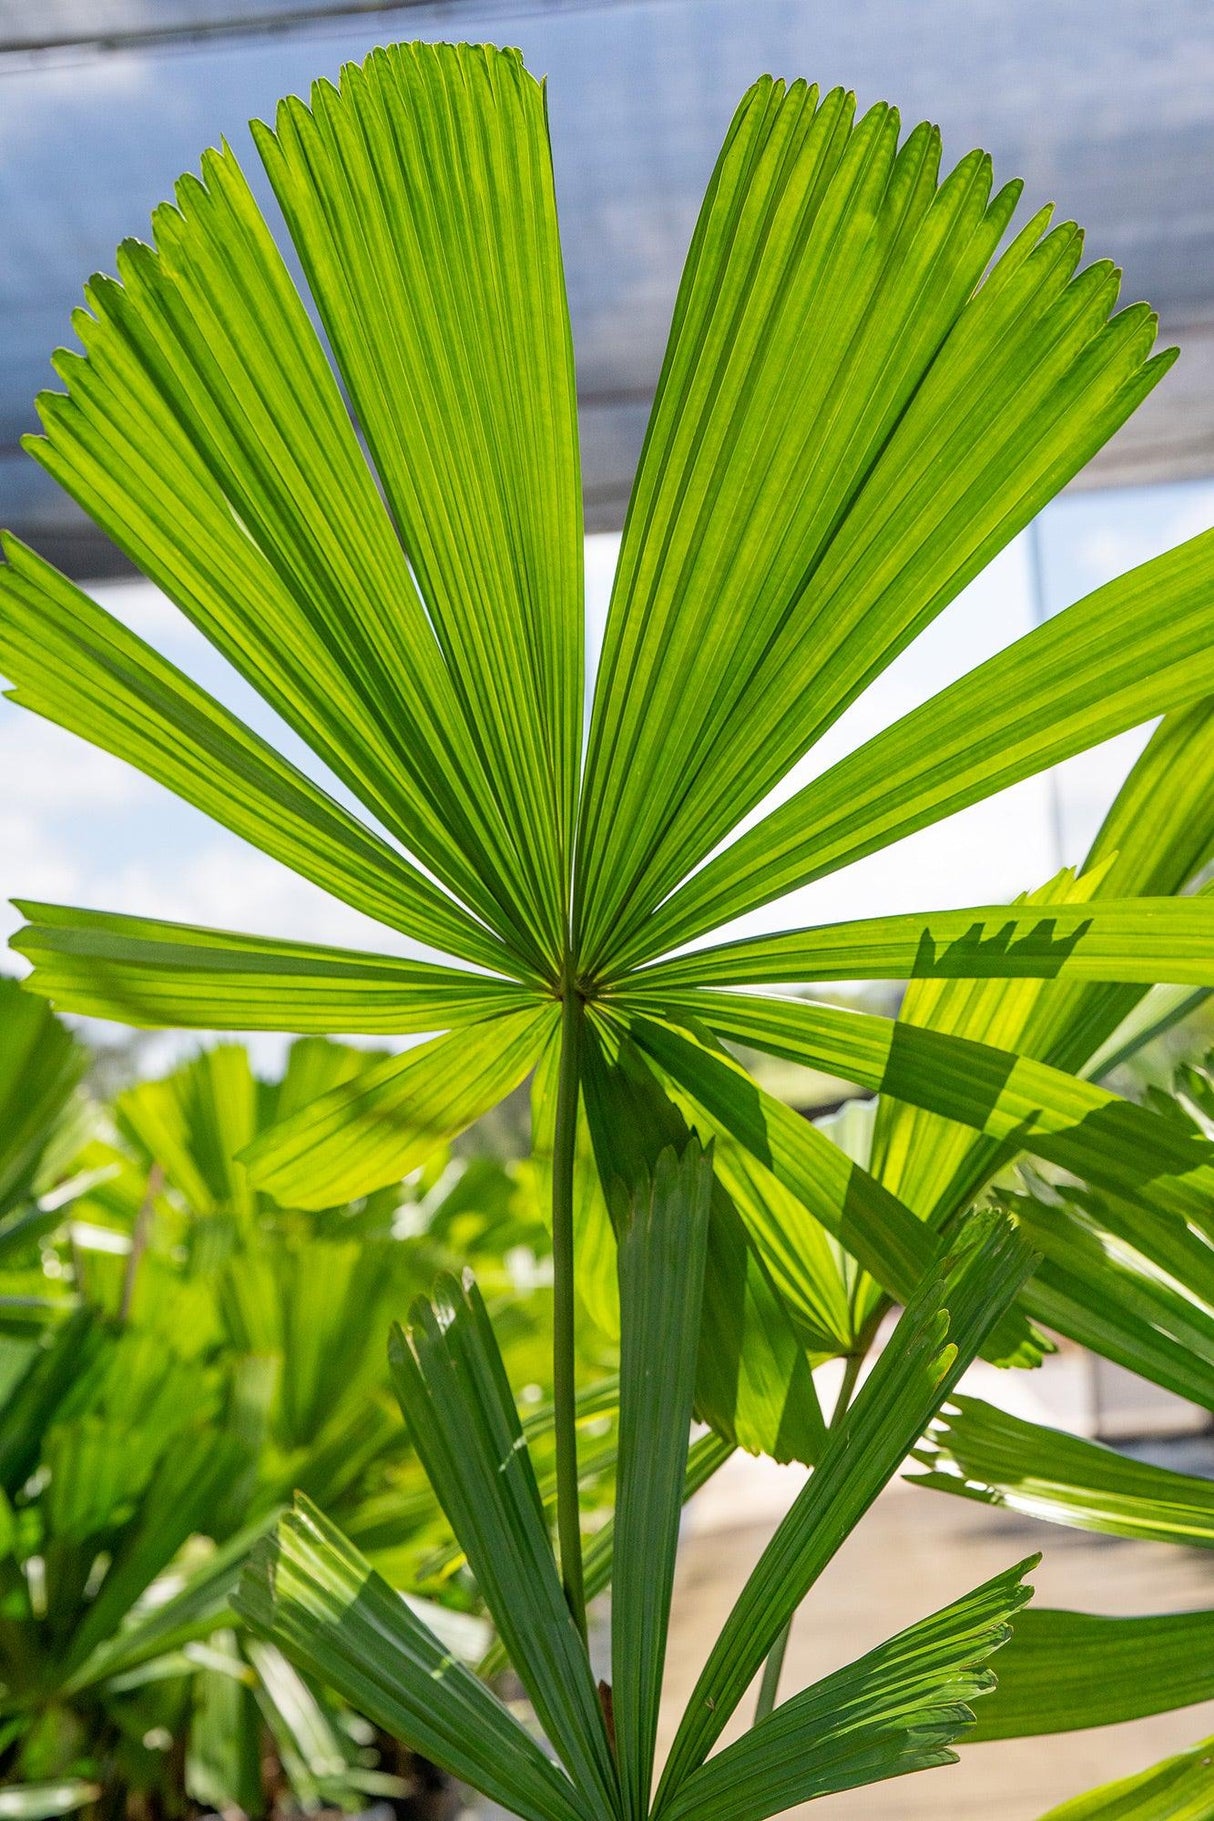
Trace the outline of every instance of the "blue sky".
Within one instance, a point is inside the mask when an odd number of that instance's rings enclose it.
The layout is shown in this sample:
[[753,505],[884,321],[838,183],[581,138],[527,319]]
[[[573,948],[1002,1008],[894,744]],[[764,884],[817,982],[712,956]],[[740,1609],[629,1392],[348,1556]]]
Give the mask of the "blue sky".
[[[408,950],[408,944],[327,897],[112,758],[7,702],[0,702],[0,764],[9,783],[0,810],[0,900],[24,896],[312,940]],[[740,928],[749,931],[883,912],[1000,901],[1049,877],[1059,863],[1051,787],[1057,790],[1065,861],[1078,861],[1145,736],[1145,730],[1120,738],[1061,767],[1054,779],[1035,778],[749,917]],[[784,788],[791,788],[1025,631],[1034,623],[1028,540],[1021,536],[831,730]],[[1049,508],[1038,524],[1047,610],[1055,612],[1093,587],[1214,522],[1214,482],[1070,496]],[[121,584],[93,590],[108,607],[318,777],[323,770],[171,605],[146,584]],[[618,540],[602,536],[587,541],[588,605],[592,628],[601,628]],[[272,1041],[257,1046],[268,1059],[281,1047]],[[6,938],[19,921],[6,905]]]

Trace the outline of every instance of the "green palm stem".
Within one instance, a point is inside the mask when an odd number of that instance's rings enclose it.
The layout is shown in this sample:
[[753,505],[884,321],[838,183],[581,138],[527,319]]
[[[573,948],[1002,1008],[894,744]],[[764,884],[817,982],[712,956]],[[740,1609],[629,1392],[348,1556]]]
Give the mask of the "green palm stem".
[[769,1716],[775,1705],[777,1690],[793,1622],[791,1617],[778,1635],[765,1662],[755,1710],[754,1725],[758,1724]]
[[[794,1619],[794,1613],[777,1637],[765,1662],[755,1709],[754,1725],[758,1724],[770,1715],[775,1705],[779,1682]],[[839,1394],[831,1419],[831,1428],[835,1427],[849,1407],[855,1391],[860,1371],[868,1349],[866,1343],[848,1356]]]
[[554,1284],[553,1391],[557,1497],[557,1527],[563,1585],[572,1615],[581,1635],[586,1636],[585,1594],[581,1545],[576,1420],[574,1257],[574,1186],[579,1090],[579,1055],[584,1003],[574,978],[567,973],[562,996],[561,1048],[555,1123],[552,1181],[552,1234]]

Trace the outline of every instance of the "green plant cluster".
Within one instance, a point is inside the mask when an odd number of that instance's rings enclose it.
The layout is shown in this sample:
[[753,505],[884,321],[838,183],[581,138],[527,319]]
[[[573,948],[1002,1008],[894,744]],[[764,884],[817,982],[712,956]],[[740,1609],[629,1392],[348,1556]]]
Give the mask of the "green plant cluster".
[[[318,1377],[254,1371],[206,1410],[199,1446],[257,1431],[282,1469],[321,1480],[254,1546],[231,1604],[262,1656],[530,1821],[759,1821],[806,1800],[945,1764],[974,1724],[1021,1733],[1142,1713],[1142,1673],[1180,1621],[1027,1612],[1023,1562],[810,1688],[777,1700],[787,1627],[842,1542],[916,1449],[929,1485],[1067,1521],[1203,1541],[1209,1500],[1199,1483],[988,1412],[957,1389],[972,1361],[1032,1368],[1061,1333],[1212,1409],[1214,1144],[1196,1076],[1175,1095],[1118,1093],[1112,1073],[1214,987],[1214,533],[1205,532],[1069,607],[803,783],[791,775],[866,688],[1117,431],[1171,365],[1145,304],[1117,311],[1118,273],[1045,208],[1019,225],[1020,185],[996,188],[982,152],[942,174],[939,132],[803,83],[757,82],[731,124],[695,229],[630,505],[587,712],[576,390],[543,91],[510,51],[396,44],[252,128],[311,310],[230,147],[211,153],[87,291],[30,451],[306,743],[317,764],[305,773],[16,540],[0,573],[0,662],[18,702],[118,755],[389,932],[381,954],[62,906],[24,903],[28,988],[64,1010],[144,1025],[427,1038],[359,1067],[305,1061],[246,1117],[232,1146],[243,1194],[299,1219],[266,1282],[283,1343],[312,1295],[342,1369],[334,1408],[370,1361],[337,1312],[375,1237],[316,1287],[313,1249],[337,1242],[330,1211],[380,1197],[530,1080],[533,1176],[551,1227],[551,1449],[529,1431],[474,1247],[392,1327],[388,1370],[418,1465],[528,1705],[508,1706],[376,1568],[341,1485],[358,1449],[326,1458]],[[746,934],[763,907],[1115,734],[1159,721],[1084,862],[1015,901]],[[736,1446],[813,1469],[716,1638],[659,1773],[658,1716],[682,1500]],[[584,1533],[586,1335],[619,1336],[611,1519]],[[1204,1749],[1056,1815],[1210,1813],[1211,1765]],[[764,1091],[738,1050],[842,1076],[874,1102],[829,1130]],[[815,984],[905,981],[896,1019],[812,997]],[[586,1601],[611,1581],[610,1679],[591,1668]],[[845,1360],[844,1396],[827,1417],[813,1372]],[[760,1671],[757,1723],[715,1750]],[[377,1436],[375,1363],[354,1401]],[[107,1604],[119,1553],[79,1597]],[[401,935],[454,962],[392,953]]]
[[[318,1213],[284,1208],[251,1189],[235,1153],[297,1097],[375,1066],[375,1053],[311,1037],[293,1045],[281,1081],[258,1080],[243,1047],[225,1043],[99,1107],[80,1085],[88,1054],[45,1007],[10,982],[0,983],[0,1064],[13,1088],[45,1084],[21,1125],[10,1093],[0,1151],[6,1189],[0,1208],[0,1781],[17,1821],[86,1808],[101,1815],[175,1816],[197,1806],[260,1816],[278,1807],[360,1809],[379,1797],[408,1798],[414,1771],[360,1713],[299,1676],[277,1648],[249,1635],[231,1605],[243,1561],[297,1492],[336,1517],[392,1585],[414,1597],[454,1648],[477,1662],[492,1645],[475,1586],[399,1421],[383,1344],[391,1318],[443,1272],[472,1259],[495,1312],[503,1354],[523,1390],[542,1475],[551,1481],[549,1241],[528,1167],[441,1155],[406,1185]],[[606,1336],[584,1359],[585,1496],[592,1511],[609,1491],[613,1462],[614,1348]]]

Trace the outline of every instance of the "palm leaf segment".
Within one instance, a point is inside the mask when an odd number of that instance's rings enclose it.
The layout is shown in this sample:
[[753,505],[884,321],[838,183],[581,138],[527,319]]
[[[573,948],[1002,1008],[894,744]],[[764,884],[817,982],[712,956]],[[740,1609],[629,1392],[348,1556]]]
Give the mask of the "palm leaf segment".
[[[879,106],[857,121],[850,96],[762,80],[741,103],[694,235],[631,506],[583,750],[582,539],[574,379],[543,91],[512,52],[397,45],[253,130],[336,365],[336,372],[231,150],[212,151],[154,218],[153,245],[127,242],[74,321],[84,353],[62,353],[31,451],[304,740],[334,780],[326,791],[15,539],[0,577],[0,660],[16,700],[118,754],[336,897],[465,968],[36,904],[16,946],[35,963],[31,985],[62,1007],[142,1024],[440,1034],[286,1121],[249,1155],[255,1181],[298,1204],[323,1205],[394,1179],[552,1057],[564,1007],[584,1023],[580,1075],[630,1066],[699,1130],[729,1139],[732,1236],[787,1307],[801,1357],[832,1350],[832,1318],[814,1274],[826,1227],[894,1294],[907,1296],[934,1253],[919,1215],[809,1127],[794,1134],[717,1046],[738,1029],[736,985],[846,977],[1007,977],[1214,985],[1214,900],[1132,897],[872,920],[669,957],[723,923],[1120,729],[1214,693],[1214,533],[1200,537],[1080,602],[842,761],[728,845],[727,838],[866,686],[1114,432],[1167,368],[1144,305],[1113,314],[1118,275],[1102,261],[1080,270],[1081,234],[1039,213],[1005,246],[1019,186],[992,191],[989,159],[975,152],[942,179],[938,135]],[[965,1045],[949,1055],[964,1120],[997,1137],[1032,1104],[1051,1133],[1092,1113],[1042,1068],[976,1110]],[[873,1027],[821,1036],[861,1082],[887,1071],[886,1033]],[[802,1237],[791,1245],[743,1184],[747,1157],[775,1179]],[[1013,1062],[989,1045],[979,1060],[994,1077]],[[936,1058],[907,1051],[902,1086]]]
[[780,1707],[745,1740],[704,1762],[777,1636],[963,1373],[1031,1269],[1034,1257],[1003,1214],[978,1215],[951,1256],[929,1272],[872,1375],[740,1594],[685,1711],[656,1795],[651,1798],[660,1695],[695,1371],[695,1349],[711,1212],[712,1164],[693,1140],[680,1158],[668,1147],[621,1208],[620,1280],[622,1313],[619,1472],[612,1552],[614,1709],[604,1710],[556,1569],[535,1471],[486,1310],[471,1278],[441,1282],[432,1303],[418,1302],[390,1348],[397,1391],[419,1453],[558,1761],[556,1767],[483,1683],[465,1672],[342,1535],[303,1500],[251,1557],[234,1604],[246,1622],[377,1722],[530,1821],[705,1821],[725,1813],[758,1821],[801,1800],[950,1761],[950,1743],[974,1723],[971,1703],[994,1686],[985,1661],[1008,1641],[1012,1619],[1027,1597],[1024,1562]]

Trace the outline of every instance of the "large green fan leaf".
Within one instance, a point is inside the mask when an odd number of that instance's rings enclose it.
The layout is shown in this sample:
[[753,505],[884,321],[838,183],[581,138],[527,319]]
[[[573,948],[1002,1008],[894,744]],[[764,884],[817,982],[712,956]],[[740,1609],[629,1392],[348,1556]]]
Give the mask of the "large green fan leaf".
[[658,1821],[761,1821],[798,1803],[881,1780],[957,1761],[949,1745],[974,1724],[973,1701],[992,1692],[996,1680],[985,1663],[1013,1635],[1010,1622],[1033,1592],[1022,1580],[1040,1558],[1033,1557],[867,1653],[864,1657],[791,1698],[693,1774],[658,1813]]
[[122,1020],[136,1026],[384,1034],[429,1033],[535,1006],[535,993],[503,979],[403,958],[205,929],[194,926],[22,901],[18,906],[29,921],[11,943],[35,965],[28,987],[67,1011]]
[[123,758],[237,834],[362,912],[463,958],[499,967],[509,953],[398,852],[360,823],[198,686],[24,546],[5,538],[6,564],[0,568],[0,669],[14,683],[10,698]]
[[937,189],[938,135],[919,127],[899,150],[897,113],[878,105],[852,126],[853,97],[762,80],[742,103],[716,168],[693,240],[624,536],[592,722],[582,849],[584,959],[596,967],[645,923],[658,902],[772,786],[859,693],[1122,422],[1164,369],[1148,361],[1155,319],[1138,307],[1109,322],[1118,277],[1099,261],[1074,278],[1082,239],[1072,226],[1044,235],[1048,211],[1031,222],[980,284],[1018,195],[1006,188],[989,203],[990,161],[972,155]]
[[[537,953],[530,931],[537,917],[515,846],[392,524],[311,321],[231,151],[205,155],[201,180],[188,176],[154,216],[154,246],[128,241],[118,253],[119,281],[94,277],[74,324],[87,353],[56,357],[68,395],[45,394],[39,402],[47,438],[30,440],[30,450],[258,688],[406,846],[492,924],[502,924],[517,951]],[[450,74],[431,51],[426,105],[441,117]]]
[[296,99],[281,103],[274,131],[255,126],[255,137],[286,218],[495,795],[516,846],[524,899],[552,958],[565,940],[569,862],[582,722],[582,521],[573,360],[558,237],[544,91],[514,54],[484,47],[411,44],[375,51],[362,67],[346,66],[339,90],[318,82],[308,108]]
[[[34,450],[422,864],[396,854],[39,561],[18,549],[1,593],[18,685],[45,710],[131,758],[334,891],[475,961],[599,995],[602,967],[670,945],[681,879],[1122,418],[1163,369],[1146,358],[1154,320],[1138,306],[1110,321],[1117,278],[1099,262],[1077,275],[1082,237],[1039,216],[996,258],[1019,188],[991,197],[989,160],[975,152],[940,182],[938,135],[879,106],[857,123],[850,97],[761,81],[738,111],[695,236],[626,536],[592,721],[576,869],[570,857],[580,728],[579,516],[571,366],[543,98],[513,52],[399,45],[282,109],[256,136],[359,424],[356,430],[309,314],[229,149],[213,152],[155,219],[153,247],[124,246],[117,280],[95,279],[77,324],[86,353],[59,357],[67,394],[42,400],[47,434]],[[341,987],[298,947],[249,969],[181,970],[182,993],[142,966],[151,956],[85,954],[99,929],[65,915],[46,963],[67,1004],[152,1020],[285,1023],[375,1031],[526,1016],[508,987],[340,958]],[[1021,702],[1047,645],[1051,674],[1090,691],[1093,653],[1118,623],[1119,700],[1167,660],[1192,692],[1208,638],[1205,540],[1097,594],[947,696],[926,740],[974,756],[973,723],[993,724],[990,695]],[[390,1180],[402,1157],[391,1063],[380,1084],[318,1104],[317,1188],[300,1187],[301,1122],[260,1143],[251,1160],[272,1192],[313,1200]],[[838,1233],[847,1198],[865,1205],[870,1243],[895,1233],[892,1272],[909,1288],[918,1241],[881,1188],[809,1138],[795,1187]],[[1015,965],[1149,976],[1192,960],[1135,925],[1118,933],[1012,943]],[[922,926],[819,932],[821,967],[856,943],[885,971],[926,966]],[[358,1109],[349,1137],[375,1129],[373,1165],[337,1170],[341,1121]],[[1166,907],[1179,939],[1203,940],[1205,907]],[[1042,725],[1089,714],[1087,697],[1050,696]],[[747,970],[759,952],[731,953],[680,967]],[[883,746],[879,784],[888,802],[901,787]],[[967,942],[930,926],[960,969]],[[848,772],[851,823],[871,800]],[[52,663],[36,663],[43,625],[54,634]]]
[[[943,1264],[941,1242],[1000,1161],[1028,1148],[1096,1186],[1025,1210],[1049,1252],[1026,1306],[1175,1386],[1202,1389],[1214,1307],[1197,1253],[1214,1206],[1205,1132],[1076,1078],[1152,984],[1214,986],[1214,897],[1178,900],[1213,850],[1214,533],[1098,591],[831,768],[730,846],[722,846],[850,705],[1115,430],[1165,370],[1145,305],[1113,317],[1119,278],[1045,211],[1008,239],[1019,185],[992,194],[989,159],[974,152],[941,181],[939,134],[843,95],[761,80],[734,119],[696,230],[626,526],[583,764],[581,522],[573,372],[543,90],[511,51],[394,45],[253,129],[293,245],[284,259],[229,147],[213,151],[87,294],[33,453],[286,721],[373,821],[358,818],[20,544],[0,576],[0,659],[20,702],[123,758],[342,901],[480,971],[39,905],[21,940],[39,992],[76,1011],[141,1023],[442,1037],[365,1063],[309,1050],[277,1096],[229,1049],[119,1111],[130,1170],[241,1235],[392,1186],[521,1083],[532,1068],[541,1183],[550,1130],[557,1289],[556,1470],[539,1481],[478,1293],[447,1282],[395,1343],[394,1370],[421,1458],[458,1536],[446,1559],[478,1584],[562,1771],[309,1509],[285,1520],[245,1585],[264,1713],[301,1802],[352,1798],[346,1750],[331,1786],[307,1761],[335,1744],[322,1704],[281,1655],[525,1818],[645,1821],[680,1501],[736,1442],[814,1463],[814,1475],[742,1592],[684,1718],[658,1801],[670,1814],[747,1816],[943,1757],[1020,1590],[1010,1575],[804,1694],[709,1764],[708,1752],[794,1609],[978,1352],[1023,1357],[1024,1316],[1008,1314],[1034,1259],[1003,1208],[976,1219]],[[73,1317],[39,1349],[8,1400],[0,1478],[16,1492],[45,1455],[52,1587],[105,1538],[109,1565],[68,1648],[68,1671],[93,1690],[107,1662],[137,1676],[226,1596],[218,1573],[175,1613],[114,1630],[211,1503],[239,1506],[248,1433],[272,1433],[282,1459],[252,1507],[264,1511],[293,1473],[323,1498],[340,1491],[386,1412],[342,1426],[366,1382],[361,1334],[396,1283],[375,1248],[324,1242],[282,1273],[235,1258],[220,1290],[220,1319],[250,1355],[231,1388],[165,1371],[154,1385],[123,1339],[105,1367],[92,1318]],[[1025,904],[834,925],[669,957],[710,929],[1167,708],[1079,881],[1066,875]],[[1206,1486],[961,1409],[927,1444],[952,1489],[1131,1534],[1214,1535]],[[615,1722],[561,1588],[543,1497],[554,1481],[563,1554],[579,1542],[570,1236],[606,1329],[623,1290],[618,1515],[590,1547],[589,1585],[616,1578]],[[751,1042],[881,1091],[873,1144],[852,1153],[759,1089],[723,1044]],[[900,1023],[722,993],[727,986],[841,977],[910,979]],[[856,1404],[826,1433],[810,1364],[840,1351],[858,1363],[888,1296],[909,1307]],[[121,1381],[145,1419],[108,1455],[94,1414]],[[255,1711],[243,1691],[231,1712],[246,1772]],[[687,1454],[691,1410],[721,1429]],[[345,1389],[327,1422],[322,1377],[337,1368]],[[387,1490],[359,1533],[384,1536]],[[214,1425],[228,1397],[243,1440]]]
[[[614,956],[619,967],[647,959],[865,856],[1157,714],[1208,698],[1214,685],[1214,610],[1209,583],[1214,533],[1206,533],[1106,585],[1030,632],[835,763],[696,873]],[[1209,705],[1192,709],[1183,733],[1206,732]],[[1199,802],[1199,781],[1175,779],[1171,787]],[[1194,743],[1202,776],[1208,770],[1210,741]],[[1158,851],[1160,827],[1152,814],[1144,825]],[[1155,892],[1171,889],[1161,878],[1136,888]],[[1136,889],[1122,875],[1120,894]]]

